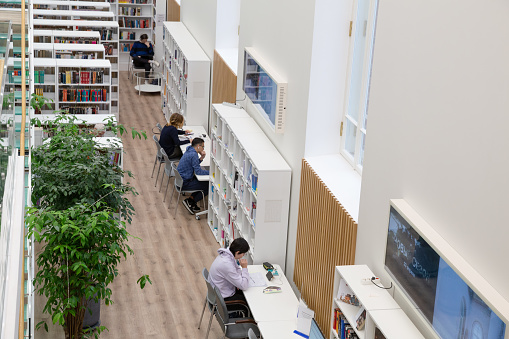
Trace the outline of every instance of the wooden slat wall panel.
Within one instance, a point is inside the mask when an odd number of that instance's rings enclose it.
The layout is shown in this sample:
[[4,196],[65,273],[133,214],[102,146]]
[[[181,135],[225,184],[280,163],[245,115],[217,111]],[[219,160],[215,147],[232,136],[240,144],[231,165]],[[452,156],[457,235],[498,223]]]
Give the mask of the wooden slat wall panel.
[[216,50],[214,50],[213,73],[212,103],[220,103],[225,102],[235,103],[236,101],[237,76],[230,68]]
[[180,5],[174,0],[167,0],[167,17],[166,21],[180,21]]
[[334,273],[336,265],[350,265],[354,263],[357,229],[357,224],[352,218],[310,166],[303,158],[302,165],[296,252],[294,275],[293,279],[303,298],[311,309],[315,310],[315,319],[327,338],[330,333],[330,323],[332,306]]

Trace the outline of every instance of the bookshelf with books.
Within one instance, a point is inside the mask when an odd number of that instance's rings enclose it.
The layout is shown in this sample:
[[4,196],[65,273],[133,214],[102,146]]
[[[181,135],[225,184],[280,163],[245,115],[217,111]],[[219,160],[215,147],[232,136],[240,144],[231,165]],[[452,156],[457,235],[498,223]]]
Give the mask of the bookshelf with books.
[[363,283],[363,279],[370,279],[376,275],[365,265],[352,265],[348,266],[336,266],[335,273],[329,339],[383,339],[395,339],[406,338],[419,339],[424,337],[406,315],[386,289],[377,286],[372,282]]
[[34,43],[61,43],[84,44],[100,44],[100,40],[101,36],[98,31],[87,31],[83,32],[76,31],[54,30],[51,29],[47,30],[37,29],[33,31]]
[[147,34],[149,40],[154,44],[151,40],[152,36],[152,0],[122,0],[118,2],[117,14],[120,33],[120,66],[122,70],[127,70],[131,58],[129,54],[132,46],[135,41],[139,41],[142,34]]
[[111,65],[110,71],[111,89],[111,102],[110,109],[112,114],[118,115],[118,95],[119,73],[119,44],[118,40],[119,34],[119,30],[118,23],[113,21],[79,20],[60,20],[34,19],[34,30],[54,30],[54,35],[53,40],[59,38],[55,32],[60,30],[65,31],[72,31],[84,34],[94,31],[99,33],[99,43],[103,45],[105,52],[105,59],[109,61]]
[[[152,15],[152,40],[154,44],[154,56],[155,60],[162,61],[164,53],[163,38],[163,26],[160,20],[164,18],[164,22],[166,18],[166,0],[153,0]],[[158,20],[161,23],[158,26]]]
[[283,270],[285,261],[291,175],[291,169],[255,121],[242,109],[214,103],[211,115],[211,155],[208,225],[221,246],[228,246],[236,237],[242,237],[247,240],[251,248],[248,254],[249,264],[260,264],[265,261],[281,263]]
[[164,49],[163,70],[163,77],[165,84],[161,90],[162,103],[161,105],[163,112],[168,120],[171,113],[177,112],[183,115],[188,125],[195,125],[208,126],[210,79],[210,60],[191,34],[182,22],[163,22],[163,43]]
[[105,1],[87,1],[65,0],[34,0],[32,1],[34,9],[43,9],[66,10],[85,10],[106,11],[110,11],[110,3]]
[[103,46],[99,44],[85,44],[63,43],[34,43],[33,46],[35,58],[47,58],[70,59],[104,59],[105,50]]
[[107,21],[114,21],[115,17],[114,13],[107,11],[101,11],[79,10],[66,10],[44,9],[33,9],[33,15],[34,19],[62,20],[84,20]]

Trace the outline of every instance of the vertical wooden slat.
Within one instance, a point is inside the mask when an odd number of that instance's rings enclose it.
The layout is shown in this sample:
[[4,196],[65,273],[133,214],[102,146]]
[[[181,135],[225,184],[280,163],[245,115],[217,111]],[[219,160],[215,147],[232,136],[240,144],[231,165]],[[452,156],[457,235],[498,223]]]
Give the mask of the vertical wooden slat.
[[174,0],[167,0],[167,21],[180,21],[180,5]]
[[229,67],[224,60],[216,50],[214,50],[213,73],[212,103],[220,103],[225,102],[236,103],[236,97],[237,77],[235,73]]
[[357,228],[357,224],[305,160],[303,159],[302,164],[297,239],[294,276],[294,281],[301,292],[302,297],[307,303],[309,307],[315,311],[315,318],[322,331],[327,335],[330,331],[330,322],[332,306],[334,271],[336,265],[350,265],[354,263]]

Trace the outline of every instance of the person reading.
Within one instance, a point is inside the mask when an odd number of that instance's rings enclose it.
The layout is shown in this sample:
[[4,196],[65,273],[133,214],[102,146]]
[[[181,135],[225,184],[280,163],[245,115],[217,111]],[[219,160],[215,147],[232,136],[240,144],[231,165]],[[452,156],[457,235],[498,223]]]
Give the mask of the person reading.
[[210,267],[208,280],[211,285],[218,288],[225,301],[232,300],[246,300],[243,291],[249,288],[249,273],[247,269],[247,260],[242,258],[249,250],[249,243],[243,238],[236,238],[230,245],[229,249],[223,248],[218,249],[218,255]]
[[191,215],[201,211],[197,204],[203,198],[208,195],[209,185],[208,181],[199,181],[194,175],[209,175],[209,171],[201,168],[200,164],[204,159],[206,154],[204,148],[204,140],[200,138],[194,138],[190,146],[187,147],[186,151],[180,160],[177,169],[183,180],[182,190],[198,190],[202,192],[195,192],[188,198],[182,202]]
[[183,154],[180,145],[191,143],[188,139],[184,140],[180,140],[178,136],[181,135],[188,134],[190,131],[183,131],[182,129],[184,122],[184,118],[181,114],[177,113],[173,113],[170,117],[169,123],[165,125],[161,132],[159,142],[160,146],[164,149],[169,159],[180,159]]
[[140,41],[135,42],[131,48],[130,52],[133,62],[136,67],[145,69],[145,77],[147,82],[149,77],[152,63],[159,67],[159,62],[153,60],[154,53],[153,49],[153,45],[148,41],[148,35],[143,33],[140,37]]

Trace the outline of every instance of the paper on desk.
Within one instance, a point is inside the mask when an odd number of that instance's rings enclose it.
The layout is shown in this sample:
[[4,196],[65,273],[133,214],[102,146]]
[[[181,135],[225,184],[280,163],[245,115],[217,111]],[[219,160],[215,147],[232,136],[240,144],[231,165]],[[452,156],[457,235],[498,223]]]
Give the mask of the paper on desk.
[[255,272],[249,274],[249,287],[258,287],[265,286],[267,285],[265,277],[262,272]]
[[178,136],[179,140],[180,140],[182,141],[190,139],[189,138],[189,137],[184,135],[180,135]]
[[307,307],[303,300],[300,300],[298,309],[297,322],[297,330],[293,332],[305,338],[309,338],[310,331],[313,317],[315,312]]

